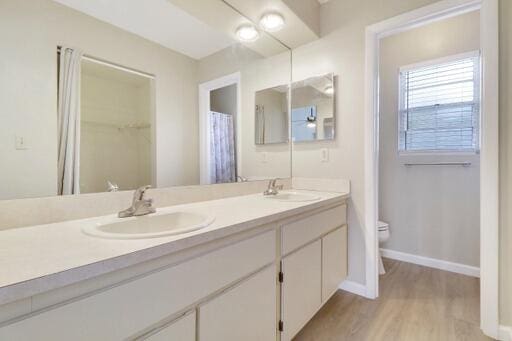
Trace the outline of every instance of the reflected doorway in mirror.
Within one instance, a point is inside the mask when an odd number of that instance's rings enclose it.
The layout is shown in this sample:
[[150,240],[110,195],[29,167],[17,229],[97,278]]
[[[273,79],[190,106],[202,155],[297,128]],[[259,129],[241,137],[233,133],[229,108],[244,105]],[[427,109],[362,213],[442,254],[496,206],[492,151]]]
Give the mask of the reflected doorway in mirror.
[[240,114],[240,73],[235,73],[199,85],[199,101],[200,108],[199,113],[200,135],[200,172],[201,184],[210,184],[236,182],[238,177],[238,150]]

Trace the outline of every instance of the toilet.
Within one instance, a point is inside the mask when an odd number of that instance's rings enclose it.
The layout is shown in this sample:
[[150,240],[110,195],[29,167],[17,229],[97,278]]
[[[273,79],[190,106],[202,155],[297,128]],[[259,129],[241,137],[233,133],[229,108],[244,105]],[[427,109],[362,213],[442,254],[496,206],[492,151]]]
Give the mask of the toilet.
[[[383,243],[389,240],[390,237],[389,224],[381,221],[378,221],[378,232],[379,246]],[[379,272],[381,275],[385,274],[385,270],[382,259],[382,256],[379,250]]]

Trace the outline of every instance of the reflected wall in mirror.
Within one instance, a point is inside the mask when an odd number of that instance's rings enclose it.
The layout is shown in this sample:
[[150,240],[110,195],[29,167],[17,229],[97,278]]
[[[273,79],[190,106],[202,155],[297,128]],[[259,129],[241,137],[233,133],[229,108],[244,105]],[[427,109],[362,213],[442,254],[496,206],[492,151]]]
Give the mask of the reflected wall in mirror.
[[275,87],[257,91],[255,95],[255,142],[259,145],[280,143],[284,143],[288,142],[288,109],[289,105],[288,96],[289,85],[283,85]]
[[[242,43],[237,39],[236,28],[243,24],[254,24],[238,10],[222,1],[204,2],[179,0],[136,2],[118,2],[62,0],[39,0],[27,1],[5,0],[0,2],[0,38],[3,45],[0,74],[0,156],[2,160],[0,171],[0,199],[11,199],[132,189],[148,184],[159,187],[220,183],[291,176],[290,147],[286,142],[276,146],[257,146],[254,140],[254,122],[255,92],[291,82],[291,50],[261,30],[257,41]],[[222,23],[210,17],[213,12],[223,19]]]
[[81,72],[81,100],[79,152],[80,160],[78,178],[79,176],[80,193],[91,193],[105,191],[106,187],[111,191],[116,189],[120,190],[133,189],[149,184],[154,184],[153,177],[154,162],[152,158],[153,140],[152,131],[153,113],[153,77],[90,59],[82,59]]
[[292,135],[292,141],[299,142],[325,140],[333,140],[335,137],[335,83],[333,73],[310,78],[292,83],[291,117]]

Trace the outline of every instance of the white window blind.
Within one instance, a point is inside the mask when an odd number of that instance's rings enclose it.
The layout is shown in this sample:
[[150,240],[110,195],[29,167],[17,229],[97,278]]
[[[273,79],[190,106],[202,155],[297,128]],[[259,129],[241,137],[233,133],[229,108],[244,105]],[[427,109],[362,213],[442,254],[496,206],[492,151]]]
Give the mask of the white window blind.
[[441,61],[400,69],[400,120],[399,148],[400,152],[444,152],[448,151],[461,152],[477,152],[479,147],[480,88],[480,60],[478,52],[470,55],[458,56]]

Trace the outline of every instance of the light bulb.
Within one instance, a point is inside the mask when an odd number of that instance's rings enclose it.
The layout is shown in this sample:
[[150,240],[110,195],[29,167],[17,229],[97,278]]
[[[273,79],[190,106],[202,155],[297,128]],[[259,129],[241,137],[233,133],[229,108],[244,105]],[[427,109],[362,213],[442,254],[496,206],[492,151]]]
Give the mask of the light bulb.
[[334,89],[333,87],[329,85],[330,86],[327,86],[324,90],[325,93],[331,95],[334,93]]
[[239,40],[243,42],[252,42],[256,41],[259,37],[259,33],[257,29],[253,26],[248,24],[249,25],[243,25],[238,28],[236,32],[236,34]]
[[261,17],[260,22],[261,27],[266,31],[271,32],[275,32],[280,30],[284,27],[285,21],[283,17],[283,16],[278,13],[266,13]]

